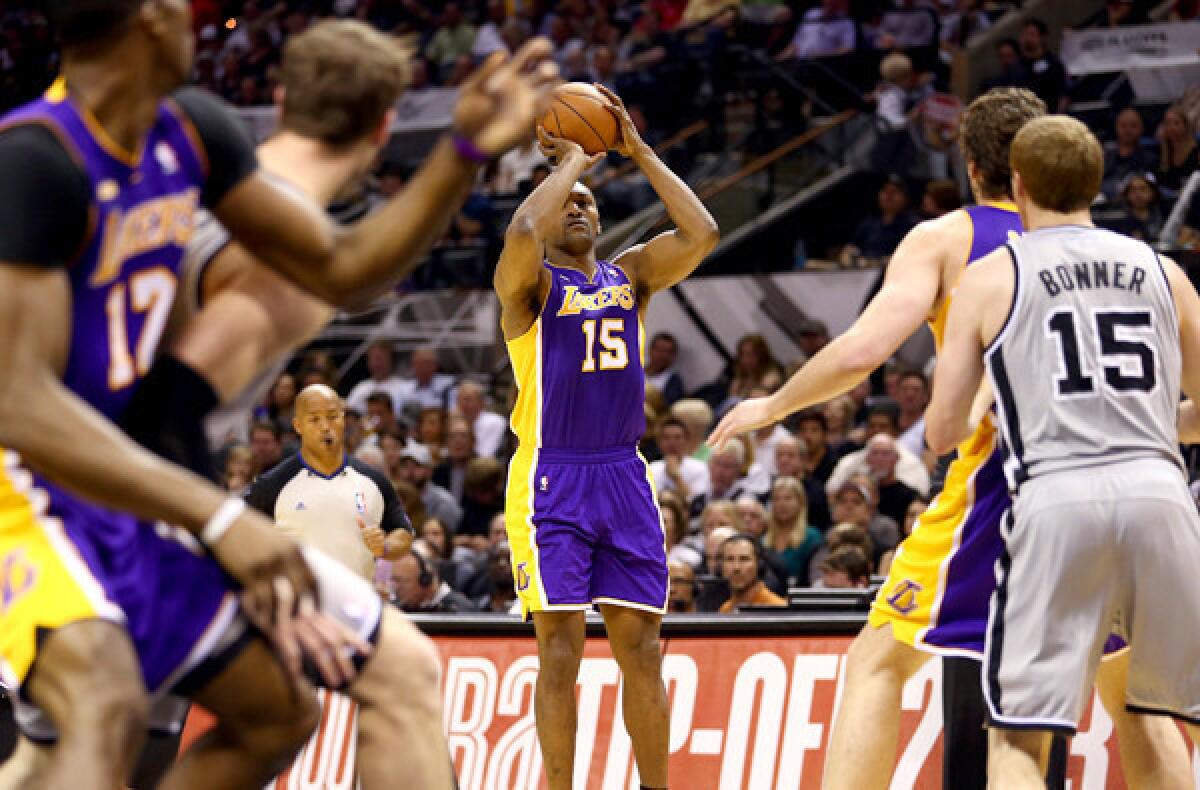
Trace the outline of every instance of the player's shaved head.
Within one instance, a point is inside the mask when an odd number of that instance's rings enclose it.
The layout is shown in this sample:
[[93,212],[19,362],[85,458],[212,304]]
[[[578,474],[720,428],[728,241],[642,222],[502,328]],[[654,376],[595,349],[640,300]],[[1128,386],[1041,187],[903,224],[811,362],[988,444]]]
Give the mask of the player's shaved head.
[[294,403],[295,415],[299,417],[312,411],[332,407],[342,407],[341,399],[337,392],[327,385],[321,384],[314,384],[303,389],[297,396]]

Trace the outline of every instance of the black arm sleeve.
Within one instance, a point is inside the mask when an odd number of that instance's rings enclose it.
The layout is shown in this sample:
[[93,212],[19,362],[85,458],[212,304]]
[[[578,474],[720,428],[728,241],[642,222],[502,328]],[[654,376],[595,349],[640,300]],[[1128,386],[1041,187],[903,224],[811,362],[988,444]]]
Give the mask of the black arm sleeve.
[[211,209],[233,188],[257,169],[254,145],[249,133],[230,105],[202,89],[187,86],[176,92],[173,97],[195,126],[208,159],[209,171],[202,195],[202,203]]
[[49,128],[33,123],[15,126],[0,132],[0,261],[51,268],[70,266],[83,248],[88,231],[91,191],[87,176]]
[[297,456],[293,456],[284,460],[266,473],[259,476],[253,483],[245,496],[245,500],[249,506],[259,511],[272,520],[275,521],[275,509],[278,498],[284,487],[301,471],[302,467]]
[[351,459],[350,463],[353,468],[370,479],[378,488],[382,496],[384,504],[384,510],[380,526],[385,533],[390,533],[398,529],[415,534],[413,527],[399,498],[392,483],[385,475],[375,468],[357,459]]

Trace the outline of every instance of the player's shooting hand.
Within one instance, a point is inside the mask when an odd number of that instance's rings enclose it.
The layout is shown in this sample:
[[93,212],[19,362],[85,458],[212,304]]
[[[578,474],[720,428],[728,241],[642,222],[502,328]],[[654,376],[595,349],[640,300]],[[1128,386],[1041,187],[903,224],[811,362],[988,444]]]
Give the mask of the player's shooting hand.
[[377,558],[383,557],[385,550],[386,533],[378,526],[368,526],[361,517],[356,519],[364,542],[369,551]]
[[718,452],[728,440],[764,426],[774,421],[768,410],[768,398],[745,399],[728,412],[708,438],[707,443],[714,452]]
[[540,152],[555,167],[568,162],[577,161],[582,163],[581,172],[585,172],[604,158],[604,153],[588,156],[578,143],[568,139],[551,135],[543,126],[538,125],[536,131]]
[[550,58],[553,48],[547,39],[539,37],[531,40],[510,58],[503,52],[493,53],[462,85],[454,115],[454,131],[467,139],[484,154],[495,157],[530,138],[536,121],[548,107],[554,89],[561,81],[557,65]]
[[593,83],[594,87],[598,89],[609,101],[609,108],[616,118],[620,129],[620,133],[614,145],[613,150],[626,157],[632,157],[641,150],[647,148],[620,97],[608,88],[598,83]]

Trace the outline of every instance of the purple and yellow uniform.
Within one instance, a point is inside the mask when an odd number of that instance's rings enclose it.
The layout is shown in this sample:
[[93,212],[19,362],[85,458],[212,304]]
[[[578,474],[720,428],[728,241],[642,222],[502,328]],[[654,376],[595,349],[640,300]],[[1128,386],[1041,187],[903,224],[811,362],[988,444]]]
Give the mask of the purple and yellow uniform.
[[[112,142],[89,111],[73,102],[61,80],[42,97],[0,120],[0,167],[21,206],[0,207],[0,261],[23,266],[66,269],[72,298],[70,346],[63,378],[67,388],[114,421],[127,406],[141,377],[151,365],[175,295],[177,279],[197,205],[215,202],[254,168],[253,150],[245,135],[214,100],[196,91],[184,91],[161,103],[156,120],[139,151],[131,155]],[[236,599],[222,570],[193,541],[181,542],[173,530],[89,503],[23,467],[17,454],[5,450],[0,475],[0,668],[5,684],[15,688],[25,681],[37,655],[39,634],[85,619],[104,618],[119,623],[131,636],[148,690],[167,689],[201,663],[236,614]]]
[[635,287],[621,267],[600,260],[592,280],[578,270],[544,264],[550,275],[549,293],[537,319],[524,335],[507,343],[519,393],[511,423],[520,445],[510,464],[506,513],[514,579],[524,612],[585,610],[595,603],[617,604],[659,613],[665,612],[668,588],[664,531],[648,466],[636,449],[645,429],[642,325]]
[[[868,623],[875,628],[890,623],[897,641],[943,655],[957,655],[982,659],[990,599],[995,588],[995,565],[1003,546],[999,523],[1010,503],[993,413],[986,413],[974,433],[957,448],[957,454],[947,473],[943,489],[914,524],[911,535],[900,544],[886,580],[873,603]],[[987,203],[963,209],[972,224],[973,235],[966,266],[987,255],[1023,230],[1014,203]],[[938,349],[942,345],[950,301],[948,296],[930,324]]]

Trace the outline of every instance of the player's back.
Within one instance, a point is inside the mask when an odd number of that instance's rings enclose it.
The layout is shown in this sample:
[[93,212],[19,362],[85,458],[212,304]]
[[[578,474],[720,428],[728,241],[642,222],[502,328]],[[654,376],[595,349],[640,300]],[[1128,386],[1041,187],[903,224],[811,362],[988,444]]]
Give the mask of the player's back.
[[512,419],[513,430],[524,447],[588,450],[613,447],[634,447],[645,430],[644,377],[641,362],[643,335],[634,286],[620,267],[598,260],[593,279],[575,269],[545,264],[550,276],[549,294],[535,323],[523,336],[507,343],[519,392]]
[[1007,320],[987,350],[985,359],[996,395],[1005,442],[1011,457],[1006,467],[1012,486],[1035,475],[1150,457],[1178,464],[1176,417],[1181,375],[1181,356],[1177,316],[1167,279],[1155,252],[1145,244],[1105,230],[1081,226],[1056,226],[1033,231],[1008,243],[1015,263],[1014,297]]

